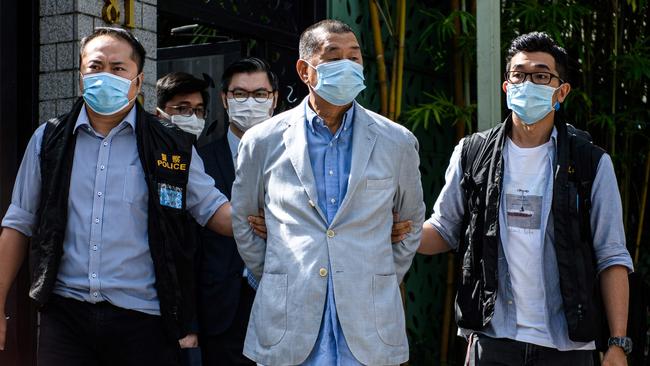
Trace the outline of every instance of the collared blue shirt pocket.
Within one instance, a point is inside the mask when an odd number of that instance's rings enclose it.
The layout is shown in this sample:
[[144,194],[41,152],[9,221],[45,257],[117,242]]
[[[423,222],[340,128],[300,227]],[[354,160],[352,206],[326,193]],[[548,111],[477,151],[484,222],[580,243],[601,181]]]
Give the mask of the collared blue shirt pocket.
[[146,202],[147,188],[143,170],[140,166],[132,165],[127,167],[124,180],[123,201],[130,203],[142,203]]
[[393,183],[393,178],[391,177],[387,177],[389,178],[379,179],[372,179],[368,178],[366,181],[366,189],[371,190],[379,190],[386,189],[390,188]]

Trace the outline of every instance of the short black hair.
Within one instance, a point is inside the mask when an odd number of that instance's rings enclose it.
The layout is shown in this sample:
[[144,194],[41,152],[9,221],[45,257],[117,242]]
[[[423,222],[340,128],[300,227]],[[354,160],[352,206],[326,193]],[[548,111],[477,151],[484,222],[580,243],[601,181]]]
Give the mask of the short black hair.
[[346,33],[354,33],[353,29],[347,24],[338,20],[330,19],[325,19],[310,26],[301,34],[299,42],[299,58],[306,60],[312,57],[316,50],[320,48],[323,41],[322,37],[319,37],[320,32],[337,34]]
[[106,35],[126,41],[132,48],[132,52],[131,57],[133,61],[135,61],[138,67],[138,74],[142,72],[144,66],[146,51],[142,45],[133,34],[125,29],[117,27],[98,27],[94,29],[93,33],[85,37],[80,41],[79,60],[80,67],[85,47],[90,41],[100,36]]
[[531,32],[517,37],[511,42],[506,59],[506,72],[510,71],[510,64],[511,60],[517,53],[524,52],[542,52],[550,54],[554,59],[559,76],[563,81],[567,81],[568,63],[568,55],[565,49],[557,45],[557,44],[547,33],[541,32]]
[[209,99],[209,95],[207,91],[208,84],[205,80],[199,79],[190,74],[183,72],[172,72],[158,79],[156,84],[157,104],[158,108],[164,109],[168,101],[178,95],[188,94],[198,92],[200,93],[203,100],[203,104],[207,106]]
[[221,89],[223,93],[227,93],[233,76],[240,73],[246,73],[265,72],[271,85],[273,91],[277,91],[279,87],[279,83],[278,78],[275,73],[272,72],[269,63],[261,58],[253,57],[248,57],[236,61],[230,64],[225,70],[222,76],[221,83]]

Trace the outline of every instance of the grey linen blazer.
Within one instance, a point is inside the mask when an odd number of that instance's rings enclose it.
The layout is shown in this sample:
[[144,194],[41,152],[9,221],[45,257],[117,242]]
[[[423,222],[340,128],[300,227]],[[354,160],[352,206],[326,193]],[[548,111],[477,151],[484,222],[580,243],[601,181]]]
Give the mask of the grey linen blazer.
[[[353,126],[351,169],[346,196],[330,226],[318,204],[318,196],[307,147],[305,109],[306,100],[297,107],[278,115],[251,129],[245,134],[240,143],[236,177],[232,191],[233,227],[238,249],[247,266],[261,281],[254,303],[246,336],[244,355],[257,362],[268,366],[301,364],[308,357],[316,341],[323,316],[328,276],[332,276],[337,313],[345,338],[354,356],[363,364],[374,365],[398,364],[408,360],[408,346],[399,284],[410,266],[420,240],[425,211],[419,169],[418,142],[414,135],[405,128],[355,103]],[[390,236],[394,210],[404,220],[413,220],[412,231],[403,242],[392,245]],[[247,221],[247,215],[257,215],[259,206],[264,208],[268,233],[267,241],[255,236]]]

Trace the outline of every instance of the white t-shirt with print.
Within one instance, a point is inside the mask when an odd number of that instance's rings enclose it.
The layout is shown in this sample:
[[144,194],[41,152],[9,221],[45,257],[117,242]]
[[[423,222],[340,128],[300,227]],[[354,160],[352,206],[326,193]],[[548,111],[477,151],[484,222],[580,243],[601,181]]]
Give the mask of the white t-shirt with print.
[[533,148],[520,148],[508,137],[504,152],[504,170],[503,191],[501,195],[500,235],[512,285],[517,322],[516,340],[548,347],[554,347],[547,328],[547,313],[544,289],[543,272],[543,257],[544,229],[548,220],[548,213],[542,218],[543,212],[550,212],[544,207],[552,201],[546,196],[552,193],[552,187],[548,186],[552,177],[552,163],[553,145],[551,141]]

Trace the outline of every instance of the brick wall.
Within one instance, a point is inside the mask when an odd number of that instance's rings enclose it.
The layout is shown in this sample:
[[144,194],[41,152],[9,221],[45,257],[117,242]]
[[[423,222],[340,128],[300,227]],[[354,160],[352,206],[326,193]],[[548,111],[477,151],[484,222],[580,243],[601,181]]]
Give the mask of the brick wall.
[[[96,27],[114,25],[105,22],[101,17],[102,11],[105,4],[104,0],[40,0],[40,64],[39,87],[39,118],[41,122],[53,117],[67,112],[80,94],[79,87],[79,41]],[[134,5],[134,18],[135,28],[131,30],[143,45],[147,53],[144,70],[145,76],[145,83],[142,90],[145,96],[145,108],[150,111],[155,109],[156,56],[157,44],[157,0],[135,0]],[[116,0],[120,10],[120,25],[124,20],[124,0]]]

